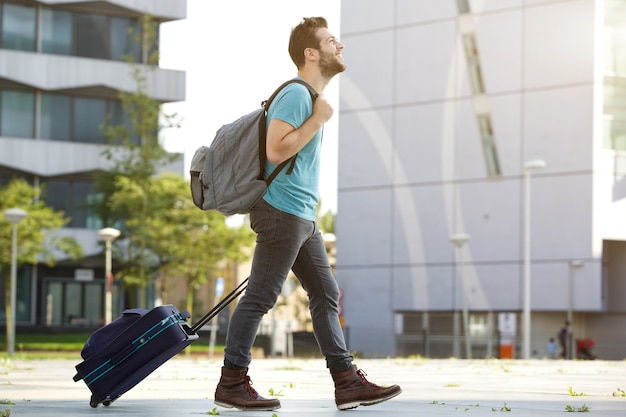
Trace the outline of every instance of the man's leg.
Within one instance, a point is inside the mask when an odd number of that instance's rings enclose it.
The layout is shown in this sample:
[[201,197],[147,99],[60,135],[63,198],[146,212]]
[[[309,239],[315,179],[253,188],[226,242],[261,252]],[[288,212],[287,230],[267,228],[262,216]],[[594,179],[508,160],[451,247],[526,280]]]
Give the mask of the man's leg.
[[252,229],[257,233],[257,242],[254,254],[251,273],[245,293],[238,303],[229,324],[226,343],[224,365],[221,378],[215,393],[215,403],[221,406],[237,408],[243,410],[273,410],[281,407],[278,399],[264,399],[252,387],[246,371],[251,361],[251,349],[263,316],[274,306],[283,284],[295,260],[301,244],[311,232],[295,217],[277,210],[262,201],[252,209],[250,216]]
[[251,226],[257,235],[256,247],[253,258],[251,274],[245,293],[239,301],[230,321],[226,342],[225,357],[225,362],[241,368],[247,367],[251,360],[250,350],[263,317],[274,305],[291,268],[295,261],[301,245],[312,232],[312,226],[303,220],[275,209],[263,200],[254,207],[250,215]]
[[330,266],[321,234],[316,228],[314,233],[303,245],[292,268],[294,273],[309,296],[309,307],[311,314],[314,333],[322,354],[326,358],[327,366],[331,372],[343,371],[349,368],[354,358],[346,347],[343,331],[340,324],[338,312],[339,288]]
[[309,295],[311,313],[315,335],[322,353],[325,357],[335,385],[335,400],[338,409],[348,409],[355,408],[361,405],[372,405],[392,398],[401,393],[401,388],[397,385],[382,387],[372,383],[366,379],[366,373],[352,364],[353,357],[347,349],[342,329],[339,322],[338,309],[339,289],[329,264],[322,237],[317,229],[303,245],[293,267],[294,272]]

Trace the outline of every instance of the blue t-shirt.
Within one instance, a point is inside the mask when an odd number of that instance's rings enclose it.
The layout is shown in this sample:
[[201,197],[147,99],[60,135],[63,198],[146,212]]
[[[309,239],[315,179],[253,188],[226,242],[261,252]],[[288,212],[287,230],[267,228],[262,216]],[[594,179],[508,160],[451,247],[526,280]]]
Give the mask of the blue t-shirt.
[[[287,175],[291,163],[284,167],[269,186],[264,198],[268,203],[277,209],[310,221],[315,220],[318,201],[320,166],[320,157],[322,141],[322,129],[320,129],[308,143],[298,152],[294,169],[291,174]],[[268,111],[267,124],[274,118],[288,123],[297,129],[311,116],[313,107],[312,99],[308,90],[305,86],[293,82],[281,90],[272,103]],[[266,178],[275,169],[276,165],[266,161]]]

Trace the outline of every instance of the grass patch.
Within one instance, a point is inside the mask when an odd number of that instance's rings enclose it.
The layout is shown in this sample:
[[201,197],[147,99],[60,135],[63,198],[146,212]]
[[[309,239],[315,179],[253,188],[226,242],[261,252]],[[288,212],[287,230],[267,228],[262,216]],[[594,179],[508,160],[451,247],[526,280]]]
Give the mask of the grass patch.
[[[28,351],[80,351],[91,333],[62,333],[40,334],[21,334],[17,333],[15,340],[15,352]],[[6,340],[5,336],[0,336],[0,349],[6,351]]]
[[582,406],[578,407],[570,405],[566,405],[565,410],[568,412],[589,412],[590,410],[590,408],[584,404]]

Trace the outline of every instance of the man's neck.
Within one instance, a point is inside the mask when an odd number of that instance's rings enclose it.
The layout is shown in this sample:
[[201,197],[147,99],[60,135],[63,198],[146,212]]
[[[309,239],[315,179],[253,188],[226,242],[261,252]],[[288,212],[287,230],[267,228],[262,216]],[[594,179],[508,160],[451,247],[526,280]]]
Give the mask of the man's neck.
[[322,93],[327,85],[331,80],[324,77],[317,71],[313,71],[309,69],[304,68],[299,70],[297,75],[305,81],[315,89],[318,93]]

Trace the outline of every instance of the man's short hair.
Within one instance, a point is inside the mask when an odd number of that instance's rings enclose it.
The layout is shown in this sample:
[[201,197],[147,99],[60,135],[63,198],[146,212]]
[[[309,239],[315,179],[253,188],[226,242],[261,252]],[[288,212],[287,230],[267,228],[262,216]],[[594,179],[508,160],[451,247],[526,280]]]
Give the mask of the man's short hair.
[[326,19],[323,17],[311,17],[307,18],[304,18],[297,26],[292,29],[289,44],[289,53],[292,60],[298,69],[304,66],[305,61],[304,56],[304,50],[308,48],[319,49],[320,41],[317,36],[317,30],[321,28],[326,28],[328,27]]

